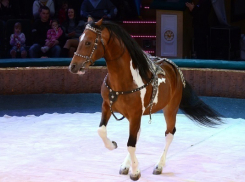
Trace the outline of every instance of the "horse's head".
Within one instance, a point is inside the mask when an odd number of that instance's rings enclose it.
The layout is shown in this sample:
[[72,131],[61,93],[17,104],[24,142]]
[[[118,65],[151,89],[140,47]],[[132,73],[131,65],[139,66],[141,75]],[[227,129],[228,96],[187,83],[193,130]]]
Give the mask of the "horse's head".
[[102,19],[97,22],[95,22],[93,26],[91,26],[91,22],[87,24],[85,29],[83,33],[79,38],[79,44],[77,49],[73,57],[69,67],[70,72],[79,74],[83,74],[85,73],[85,69],[91,65],[93,65],[96,60],[104,56],[105,52],[105,42],[102,37],[102,29],[101,27],[103,19]]

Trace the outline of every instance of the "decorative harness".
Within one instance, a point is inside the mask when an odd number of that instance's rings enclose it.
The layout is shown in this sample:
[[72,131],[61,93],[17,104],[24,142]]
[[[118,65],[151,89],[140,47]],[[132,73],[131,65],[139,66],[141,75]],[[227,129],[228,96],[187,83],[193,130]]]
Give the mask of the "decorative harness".
[[104,79],[104,83],[105,85],[109,90],[109,94],[110,106],[110,110],[115,119],[119,121],[120,120],[124,119],[126,117],[122,116],[119,120],[116,116],[112,110],[112,106],[113,104],[117,99],[119,95],[123,95],[133,93],[141,90],[146,87],[151,83],[152,83],[154,79],[153,80],[153,76],[150,81],[144,85],[138,88],[128,91],[116,91],[112,90],[112,88],[108,85],[106,81],[107,79],[108,73]]
[[138,88],[128,91],[114,91],[106,82],[108,74],[106,76],[104,80],[105,87],[106,86],[109,90],[110,109],[110,110],[112,114],[116,120],[121,120],[125,118],[124,116],[120,118],[117,118],[114,113],[112,109],[112,106],[113,104],[117,99],[119,95],[123,95],[133,93],[141,90],[146,87],[151,83],[153,87],[152,95],[151,98],[150,102],[145,109],[148,109],[146,108],[150,107],[150,116],[149,125],[151,122],[151,114],[154,101],[158,88],[158,74],[166,75],[163,69],[158,65],[156,65],[150,58],[149,60],[149,56],[145,53],[144,55],[146,59],[149,66],[149,69],[153,75],[149,82]]
[[[108,74],[105,76],[104,81],[105,86],[109,89],[109,92],[110,110],[112,114],[116,120],[121,120],[125,118],[124,116],[118,119],[114,113],[112,109],[113,104],[117,99],[119,95],[123,95],[133,93],[141,90],[147,87],[151,82],[153,89],[152,94],[150,102],[146,108],[150,107],[150,116],[149,125],[151,122],[151,114],[154,101],[158,88],[158,75],[160,74],[165,75],[165,73],[163,69],[158,65],[156,64],[165,61],[175,66],[179,72],[184,86],[185,88],[185,81],[183,75],[181,71],[175,63],[170,60],[165,58],[155,57],[150,55],[146,53],[144,53],[144,55],[146,59],[149,66],[149,69],[153,76],[152,77],[149,82],[138,88],[128,91],[115,91],[107,84],[107,80]],[[82,68],[84,68],[85,64],[90,62],[92,66],[95,63],[91,60],[95,50],[97,49],[99,37],[102,44],[105,53],[105,47],[104,42],[101,36],[101,30],[93,27],[89,24],[87,24],[85,28],[85,30],[87,29],[92,31],[96,34],[96,38],[94,44],[94,46],[90,55],[91,56],[85,56],[75,52],[74,55],[87,59],[86,60],[82,65]]]
[[79,57],[85,58],[87,60],[82,64],[82,68],[84,68],[85,64],[89,63],[90,61],[91,65],[94,65],[94,63],[92,59],[92,57],[94,53],[94,52],[97,48],[99,39],[99,37],[102,44],[104,51],[105,53],[105,45],[103,40],[101,36],[101,30],[93,27],[89,24],[87,24],[85,28],[85,30],[87,29],[93,31],[95,34],[96,32],[96,38],[94,44],[94,46],[91,52],[90,56],[85,56],[80,54],[76,52],[73,54]]

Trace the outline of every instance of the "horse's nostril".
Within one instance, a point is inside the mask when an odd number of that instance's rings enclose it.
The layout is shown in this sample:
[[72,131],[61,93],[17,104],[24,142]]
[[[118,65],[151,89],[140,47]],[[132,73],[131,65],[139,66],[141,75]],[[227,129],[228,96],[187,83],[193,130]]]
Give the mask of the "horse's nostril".
[[70,70],[73,71],[74,71],[74,70],[76,66],[77,65],[73,64],[70,66]]

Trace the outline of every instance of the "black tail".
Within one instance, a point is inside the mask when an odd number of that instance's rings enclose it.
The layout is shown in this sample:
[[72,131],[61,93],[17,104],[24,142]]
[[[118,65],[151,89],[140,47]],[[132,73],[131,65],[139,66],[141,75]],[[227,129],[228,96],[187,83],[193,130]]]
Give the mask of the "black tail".
[[195,93],[189,84],[186,81],[186,85],[182,93],[182,99],[180,104],[180,108],[187,116],[187,117],[201,125],[209,127],[213,127],[215,126],[223,123],[221,120],[221,115],[217,112],[211,108],[200,99]]

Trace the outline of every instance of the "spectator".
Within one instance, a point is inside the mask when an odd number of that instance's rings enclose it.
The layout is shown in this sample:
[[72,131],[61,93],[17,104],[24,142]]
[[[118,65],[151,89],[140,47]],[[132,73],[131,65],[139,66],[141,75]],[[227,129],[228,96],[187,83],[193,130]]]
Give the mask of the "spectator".
[[67,13],[68,17],[67,21],[64,22],[62,26],[65,33],[66,39],[67,39],[62,51],[62,56],[64,57],[68,57],[66,56],[72,57],[74,52],[76,49],[79,43],[79,37],[82,33],[85,27],[85,22],[82,20],[79,21],[76,16],[74,8],[69,8]]
[[67,17],[68,3],[67,1],[63,1],[61,5],[61,9],[60,7],[58,14],[59,23],[61,24],[65,21]]
[[208,21],[209,15],[211,11],[211,0],[199,0],[198,4],[196,5],[193,4],[195,3],[191,3],[187,2],[186,5],[189,9],[193,18],[192,23],[193,23],[194,35],[194,49],[196,56],[196,58],[201,59],[207,59],[208,57],[208,39],[210,26]]
[[0,19],[6,22],[7,20],[15,18],[15,13],[13,7],[13,6],[10,0],[0,0]]
[[[30,47],[29,52],[29,56],[32,58],[37,58],[42,56],[41,48],[45,43],[47,32],[50,28],[50,24],[49,15],[50,12],[48,7],[44,6],[42,6],[40,10],[40,15],[41,19],[36,20],[33,25],[32,34],[32,36],[34,44]],[[61,40],[62,40],[62,36],[57,40],[55,42],[56,45],[50,49],[47,53],[48,53],[50,57],[59,57],[60,55],[61,49],[59,45]]]
[[89,16],[93,17],[93,19],[97,20],[102,18],[103,17],[105,19],[112,19],[116,17],[117,13],[117,9],[112,3],[110,0],[84,0],[81,6],[80,14],[82,19],[86,21]]
[[15,22],[14,28],[14,32],[15,33],[11,34],[10,39],[10,45],[13,46],[10,52],[12,58],[16,58],[16,54],[17,52],[21,53],[21,57],[26,59],[27,53],[24,46],[25,46],[25,43],[26,39],[24,33],[20,32],[22,31],[21,23],[17,22],[16,24]]
[[55,13],[54,3],[53,0],[35,0],[33,3],[33,13],[34,19],[36,19],[40,18],[40,8],[44,6],[47,6],[49,8],[50,12],[50,16],[53,17]]
[[69,7],[73,7],[75,11],[77,14],[77,18],[80,19],[80,15],[79,14],[82,2],[84,1],[82,0],[69,0],[69,5],[68,3]]
[[57,41],[63,33],[63,30],[60,28],[57,20],[52,20],[51,26],[52,28],[48,30],[47,35],[47,39],[44,41],[46,41],[45,46],[41,47],[41,51],[44,53],[45,53],[51,48],[58,44],[58,41]]

